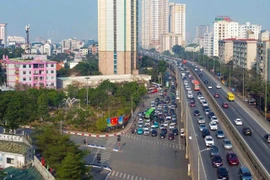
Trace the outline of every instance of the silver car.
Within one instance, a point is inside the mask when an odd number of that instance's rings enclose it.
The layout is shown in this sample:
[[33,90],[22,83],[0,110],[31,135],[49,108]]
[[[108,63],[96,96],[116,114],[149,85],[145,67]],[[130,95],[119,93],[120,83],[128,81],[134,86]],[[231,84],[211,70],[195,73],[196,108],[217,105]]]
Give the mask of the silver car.
[[225,139],[223,141],[223,147],[226,149],[232,149],[232,143],[229,141],[231,140]]
[[223,131],[219,129],[216,131],[216,137],[219,138],[224,138],[225,136]]
[[197,121],[198,119],[198,124],[205,124],[205,118],[202,116],[198,116]]

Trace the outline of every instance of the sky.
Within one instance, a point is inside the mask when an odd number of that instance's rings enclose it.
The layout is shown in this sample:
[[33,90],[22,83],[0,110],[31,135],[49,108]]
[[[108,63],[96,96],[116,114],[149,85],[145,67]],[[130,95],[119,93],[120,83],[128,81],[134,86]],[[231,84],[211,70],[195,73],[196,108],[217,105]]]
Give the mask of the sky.
[[[0,23],[7,23],[7,31],[8,35],[25,36],[25,25],[30,24],[30,40],[33,41],[38,40],[41,38],[46,39],[51,38],[53,42],[57,42],[63,39],[75,37],[79,39],[93,39],[97,40],[97,0],[1,0],[0,17]],[[189,40],[195,37],[195,30],[197,25],[212,25],[215,17],[218,16],[229,16],[234,20],[242,24],[247,21],[253,24],[261,24],[263,29],[270,30],[269,12],[270,8],[270,0],[168,0],[171,2],[186,4],[187,13],[186,14],[186,25],[187,39]]]

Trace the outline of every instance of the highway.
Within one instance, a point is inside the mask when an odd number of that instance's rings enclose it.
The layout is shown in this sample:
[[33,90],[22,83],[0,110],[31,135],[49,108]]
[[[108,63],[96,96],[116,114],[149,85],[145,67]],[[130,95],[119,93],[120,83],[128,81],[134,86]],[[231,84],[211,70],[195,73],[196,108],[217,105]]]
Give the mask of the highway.
[[[210,121],[208,117],[204,112],[202,106],[197,98],[197,91],[193,91],[193,95],[195,99],[196,104],[195,107],[190,107],[190,111],[192,116],[192,121],[190,125],[193,126],[193,130],[197,136],[196,139],[199,147],[199,151],[203,151],[201,153],[202,163],[203,161],[203,167],[196,167],[201,170],[200,175],[200,179],[217,179],[217,175],[216,170],[217,168],[212,167],[212,162],[210,154],[210,151],[204,149],[206,149],[207,148],[205,144],[203,137],[202,139],[202,134],[199,129],[199,127],[197,121],[197,116],[194,116],[193,113],[195,109],[200,111],[200,115],[204,116],[206,123],[205,123],[208,129],[209,129],[209,125],[208,125]],[[216,135],[216,131],[210,131],[211,135],[214,139],[215,144],[218,148],[221,156],[223,160],[223,167],[225,167],[229,171],[229,175],[230,179],[233,179],[238,176],[238,172],[240,165],[241,167],[241,159],[238,160],[240,160],[240,164],[237,166],[232,166],[227,162],[226,157],[227,152],[231,152],[233,151],[238,155],[236,151],[234,151],[234,147],[232,150],[225,150],[223,147],[222,139],[217,138]],[[190,87],[192,87],[192,83],[187,75],[187,79]],[[220,125],[222,124],[218,124],[218,128],[224,130],[224,128]],[[212,112],[213,110],[210,104],[209,106]],[[179,75],[181,79],[181,75],[179,74]],[[205,176],[204,178],[204,174],[205,172]],[[225,136],[226,138],[226,133]]]
[[[243,122],[243,126],[236,126],[237,129],[247,143],[255,154],[259,160],[268,172],[270,172],[270,145],[263,141],[263,136],[267,133],[268,133],[266,128],[261,126],[260,124],[251,117],[250,113],[236,102],[228,102],[227,100],[226,95],[227,97],[227,92],[223,89],[216,89],[216,82],[214,81],[214,77],[209,77],[208,73],[202,72],[197,71],[197,74],[202,73],[204,77],[201,77],[201,78],[203,82],[206,78],[209,82],[206,86],[210,84],[213,86],[213,89],[208,89],[208,90],[211,94],[218,93],[220,94],[220,98],[216,98],[216,100],[221,107],[222,102],[227,102],[229,103],[229,108],[226,109],[222,108],[225,113],[229,118],[234,125],[234,119],[237,118],[241,118]],[[243,135],[242,130],[243,127],[250,127],[252,130],[252,137]],[[186,63],[188,68],[194,68],[192,69],[196,68],[190,64],[190,63]]]

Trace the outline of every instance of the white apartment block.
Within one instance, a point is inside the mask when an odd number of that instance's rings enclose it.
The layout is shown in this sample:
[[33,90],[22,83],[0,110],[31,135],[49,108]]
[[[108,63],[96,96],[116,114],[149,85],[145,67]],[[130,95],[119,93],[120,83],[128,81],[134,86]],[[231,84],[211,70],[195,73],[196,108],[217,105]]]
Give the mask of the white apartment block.
[[219,56],[219,40],[221,40],[229,38],[237,38],[239,33],[239,26],[238,22],[231,20],[230,17],[224,16],[219,16],[215,18],[214,26],[214,30],[213,49],[213,56]]
[[51,56],[52,52],[52,48],[51,44],[47,43],[46,42],[43,46],[43,54],[45,54],[49,56]]
[[213,56],[213,44],[214,36],[212,32],[208,32],[210,33],[205,33],[204,35],[204,39],[203,43],[205,44],[203,44],[204,50],[204,54],[210,57]]
[[12,45],[21,44],[25,44],[26,42],[25,38],[21,36],[7,36],[7,42],[8,46]]
[[63,53],[64,51],[65,50],[69,50],[73,51],[75,49],[79,49],[84,46],[84,43],[81,41],[75,38],[73,39],[66,39],[62,40],[61,44]]
[[255,39],[258,39],[259,37],[258,38],[260,31],[261,33],[262,27],[261,25],[256,25],[249,23],[251,22],[246,22],[245,24],[239,25],[239,33],[238,38],[248,38],[248,33],[246,32],[251,31],[254,33],[255,37]]
[[163,52],[169,50],[172,54],[172,48],[176,45],[178,45],[183,46],[182,42],[183,42],[182,36],[181,34],[170,33],[162,35],[161,42],[161,50],[159,51]]
[[6,28],[7,24],[5,23],[0,23],[0,46],[2,44],[5,48],[7,45],[7,37]]
[[168,0],[142,0],[142,21],[141,38],[142,48],[146,49],[155,48],[156,48],[159,52],[160,48],[161,35],[166,34],[168,33],[169,25],[168,21],[169,11],[169,4]]

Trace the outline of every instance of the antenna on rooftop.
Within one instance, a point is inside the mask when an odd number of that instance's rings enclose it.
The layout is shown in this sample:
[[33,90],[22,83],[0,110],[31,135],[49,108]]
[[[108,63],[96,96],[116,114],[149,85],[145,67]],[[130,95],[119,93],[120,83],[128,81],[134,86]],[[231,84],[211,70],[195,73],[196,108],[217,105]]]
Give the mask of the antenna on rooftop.
[[25,26],[26,34],[27,46],[26,44],[27,48],[26,46],[27,54],[31,54],[31,52],[29,51],[31,51],[29,38],[30,30],[30,24],[29,24]]

